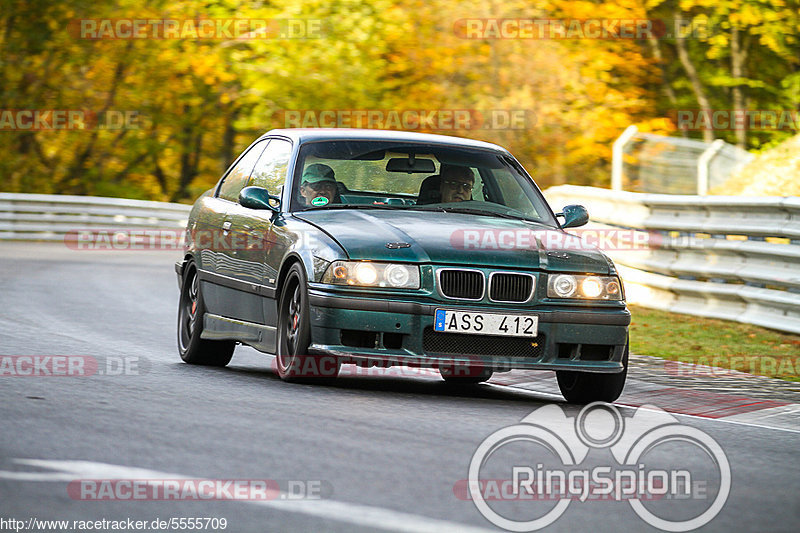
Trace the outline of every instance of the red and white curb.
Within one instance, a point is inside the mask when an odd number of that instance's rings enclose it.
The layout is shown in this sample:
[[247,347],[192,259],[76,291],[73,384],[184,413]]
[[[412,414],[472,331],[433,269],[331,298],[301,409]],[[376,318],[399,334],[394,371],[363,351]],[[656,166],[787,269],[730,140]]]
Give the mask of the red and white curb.
[[[629,375],[622,396],[614,403],[621,406],[638,407],[647,404],[655,405],[664,410],[673,413],[703,418],[800,432],[800,404],[777,399],[773,400],[748,396],[747,388],[734,392],[720,392],[691,387],[691,381],[681,380],[682,386],[669,386],[638,379]],[[488,383],[550,395],[561,396],[553,372],[545,371],[513,371],[492,377]],[[721,386],[726,380],[721,379]]]
[[[761,397],[774,386],[786,390],[787,382],[720,368],[692,364],[686,366],[693,374],[682,371],[681,363],[664,360],[665,364],[642,368],[632,368],[629,372],[624,392],[614,404],[636,408],[646,404],[653,405],[671,413],[708,419],[800,432],[800,403],[794,403],[778,397],[771,399]],[[563,400],[553,371],[515,370],[509,372],[495,374],[488,383],[492,385],[527,391],[540,395],[546,399]],[[432,380],[441,380],[436,369],[404,367],[358,369],[345,366],[340,376],[382,378],[399,377]],[[653,381],[642,379],[643,372],[653,372]],[[747,394],[750,386],[758,388],[762,394]],[[667,371],[666,364],[678,365],[671,371]],[[717,379],[712,376],[723,376]]]

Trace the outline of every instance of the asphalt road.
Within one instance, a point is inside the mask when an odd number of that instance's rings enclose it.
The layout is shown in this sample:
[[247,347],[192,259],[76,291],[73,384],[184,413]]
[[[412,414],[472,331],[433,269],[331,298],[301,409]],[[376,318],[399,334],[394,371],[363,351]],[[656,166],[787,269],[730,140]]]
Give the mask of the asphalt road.
[[[0,371],[0,530],[10,529],[8,519],[109,520],[167,520],[173,517],[225,517],[228,531],[457,531],[498,529],[471,502],[457,497],[454,488],[466,477],[473,454],[484,439],[544,406],[563,408],[570,417],[581,411],[552,394],[487,384],[455,390],[431,374],[345,377],[332,385],[282,383],[272,371],[272,357],[239,346],[230,365],[220,370],[182,364],[174,342],[178,291],[173,268],[176,252],[119,252],[75,251],[58,244],[0,243],[0,356],[83,356],[100,370],[92,376],[11,376]],[[731,467],[730,495],[719,513],[701,531],[796,531],[800,516],[800,432],[675,414],[682,427],[700,431],[718,443]],[[176,479],[276,480],[282,494],[266,501],[86,501],[69,490],[77,480]],[[637,515],[627,501],[574,501],[546,531],[657,531]],[[648,467],[691,470],[696,479],[705,479],[714,493],[717,468],[703,453],[679,443],[665,445],[647,455]],[[486,476],[508,477],[511,465],[549,466],[554,460],[531,443],[517,442],[501,449],[486,463]],[[699,491],[689,500],[656,501],[650,508],[666,520],[690,519],[714,498]],[[554,503],[508,501],[492,504],[504,516],[530,519],[544,514]],[[586,468],[614,464],[608,449],[597,448],[582,463]],[[289,483],[319,489],[306,500],[288,498]],[[627,421],[635,408],[619,407]],[[562,422],[555,431],[564,434],[572,425]]]

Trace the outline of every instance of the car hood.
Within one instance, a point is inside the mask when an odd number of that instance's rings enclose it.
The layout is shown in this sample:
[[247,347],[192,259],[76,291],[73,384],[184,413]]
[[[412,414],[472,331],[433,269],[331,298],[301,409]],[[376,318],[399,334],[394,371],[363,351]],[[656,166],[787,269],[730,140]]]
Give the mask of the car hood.
[[329,235],[340,244],[352,260],[394,261],[532,269],[574,272],[609,273],[610,265],[604,255],[596,249],[581,245],[577,237],[533,223],[510,219],[458,213],[388,210],[336,210],[305,211],[294,216],[315,226]]

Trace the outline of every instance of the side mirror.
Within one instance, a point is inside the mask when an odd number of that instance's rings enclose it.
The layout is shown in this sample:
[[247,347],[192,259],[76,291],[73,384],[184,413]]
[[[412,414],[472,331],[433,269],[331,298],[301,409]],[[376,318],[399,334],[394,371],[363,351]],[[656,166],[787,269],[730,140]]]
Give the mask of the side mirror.
[[[239,202],[243,207],[261,210],[268,209],[274,212],[278,212],[280,204],[280,198],[274,195],[270,195],[266,189],[258,186],[250,186],[242,189],[239,195]],[[269,200],[278,201],[278,206],[273,206]]]
[[564,218],[564,223],[562,224],[562,228],[567,228],[583,226],[589,221],[589,217],[588,212],[584,206],[578,205],[569,205],[564,207],[561,213],[557,213],[556,216]]

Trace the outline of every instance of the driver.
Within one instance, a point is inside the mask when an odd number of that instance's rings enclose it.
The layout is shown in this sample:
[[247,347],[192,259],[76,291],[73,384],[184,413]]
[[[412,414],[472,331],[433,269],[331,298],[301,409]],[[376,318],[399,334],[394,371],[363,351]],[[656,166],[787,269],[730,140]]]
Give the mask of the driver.
[[441,178],[440,185],[441,202],[445,203],[452,202],[468,201],[472,199],[472,192],[474,185],[474,175],[469,167],[442,164],[440,171]]
[[337,184],[334,175],[334,171],[328,165],[317,163],[308,166],[303,173],[299,190],[301,201],[310,206],[322,206],[327,204],[333,202],[337,192]]

